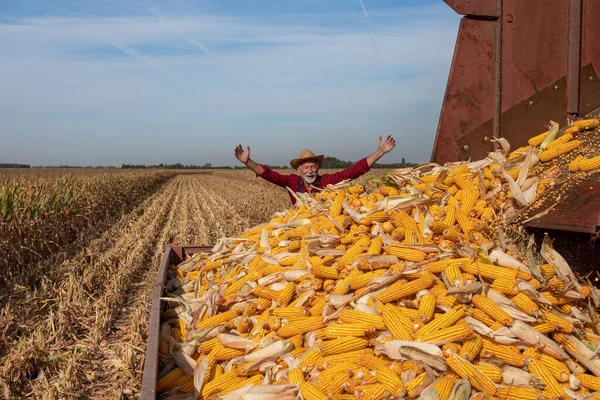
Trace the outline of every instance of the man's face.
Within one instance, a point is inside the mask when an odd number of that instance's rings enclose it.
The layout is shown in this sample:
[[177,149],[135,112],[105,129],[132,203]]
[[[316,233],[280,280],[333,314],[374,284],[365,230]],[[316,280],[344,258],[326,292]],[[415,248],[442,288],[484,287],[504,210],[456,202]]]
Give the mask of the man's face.
[[311,184],[315,181],[318,174],[319,168],[319,164],[314,161],[306,161],[298,166],[297,170],[300,175],[307,184]]

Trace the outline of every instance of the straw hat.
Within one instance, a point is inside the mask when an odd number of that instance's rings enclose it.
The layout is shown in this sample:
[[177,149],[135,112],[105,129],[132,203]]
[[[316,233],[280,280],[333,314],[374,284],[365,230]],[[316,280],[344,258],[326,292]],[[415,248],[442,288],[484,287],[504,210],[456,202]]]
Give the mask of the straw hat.
[[316,161],[319,165],[319,167],[321,166],[324,159],[324,155],[316,155],[309,149],[306,149],[302,150],[299,157],[291,160],[290,164],[295,170],[302,162],[312,160]]

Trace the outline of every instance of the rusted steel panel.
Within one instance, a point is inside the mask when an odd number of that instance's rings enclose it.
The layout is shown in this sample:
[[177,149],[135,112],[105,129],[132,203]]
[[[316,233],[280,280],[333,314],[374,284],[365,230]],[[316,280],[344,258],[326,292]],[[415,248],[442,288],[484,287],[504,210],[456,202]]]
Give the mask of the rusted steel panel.
[[162,302],[159,297],[162,297],[168,269],[172,266],[181,263],[189,255],[199,252],[211,252],[212,246],[166,246],[162,259],[157,272],[157,279],[154,285],[148,331],[147,342],[143,372],[141,392],[141,399],[156,399],[156,387],[158,372],[158,361],[159,351]]
[[491,17],[497,17],[497,0],[444,0],[445,3],[449,5],[452,9],[460,15],[486,16]]
[[458,138],[473,130],[493,116],[493,87],[495,22],[467,17],[463,17],[461,21],[447,86],[442,108],[435,142],[432,154],[432,160],[441,164],[459,159],[459,153],[456,142]]
[[596,234],[600,225],[600,177],[596,177],[585,180],[566,191],[556,206],[541,218],[526,223],[527,227],[587,233],[592,234]]
[[583,0],[583,6],[582,29],[582,42],[581,55],[582,65],[591,63],[596,71],[600,71],[600,23],[598,23],[598,15],[600,15],[600,1],[596,0]]
[[[502,110],[505,111],[553,82],[566,75],[568,24],[568,5],[564,0],[503,0],[503,24],[502,47],[503,61]],[[511,15],[512,23],[507,20],[507,15]]]
[[158,269],[157,278],[153,290],[151,308],[146,348],[143,371],[141,394],[142,399],[156,399],[156,385],[158,373],[159,337],[160,331],[161,298],[168,268],[173,254],[173,250],[169,245],[165,250],[160,264]]
[[[558,80],[517,104],[502,114],[502,123],[501,136],[507,139],[513,148],[517,148],[526,144],[529,138],[544,131],[547,123],[552,120],[563,126],[567,123],[567,118],[566,76]],[[484,138],[492,138],[492,118],[457,140],[460,160],[475,159],[481,159],[494,149],[490,141]],[[582,113],[586,114],[600,106],[600,81],[592,67],[589,63],[580,71],[581,103]]]

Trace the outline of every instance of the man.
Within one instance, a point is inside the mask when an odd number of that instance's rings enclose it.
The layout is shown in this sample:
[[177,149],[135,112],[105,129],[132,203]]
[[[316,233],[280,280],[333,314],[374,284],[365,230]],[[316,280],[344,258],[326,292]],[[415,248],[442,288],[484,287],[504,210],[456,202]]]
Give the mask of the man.
[[[281,174],[269,168],[250,159],[250,146],[244,151],[241,144],[236,147],[234,153],[237,159],[254,172],[258,176],[270,182],[282,187],[289,187],[293,192],[310,193],[317,191],[313,188],[323,188],[330,184],[335,184],[347,179],[355,179],[368,172],[371,166],[376,162],[385,154],[392,150],[395,146],[395,139],[390,135],[384,141],[379,135],[378,149],[371,155],[362,159],[353,165],[337,173],[329,174],[319,175],[319,170],[324,159],[324,155],[316,155],[308,149],[302,150],[299,157],[290,161],[290,165],[298,172],[298,175],[292,174]],[[290,197],[292,204],[295,204],[296,200],[290,192]]]

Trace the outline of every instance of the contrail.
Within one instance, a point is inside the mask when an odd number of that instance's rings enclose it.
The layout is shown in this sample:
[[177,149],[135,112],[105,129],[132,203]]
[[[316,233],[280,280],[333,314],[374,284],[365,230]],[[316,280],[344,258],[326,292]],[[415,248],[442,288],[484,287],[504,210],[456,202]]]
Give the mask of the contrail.
[[107,42],[115,48],[126,54],[147,66],[152,69],[159,72],[164,73],[165,71],[153,62],[147,57],[137,51],[126,46],[121,45],[111,41]]
[[367,10],[364,5],[362,0],[358,0],[359,3],[362,8],[363,14],[364,15],[367,22],[370,40],[372,44],[373,49],[378,60],[380,64],[384,65],[383,64],[373,37],[371,26],[370,18]]
[[[194,45],[201,49],[203,53],[204,53],[209,56],[212,56],[207,47],[202,43],[201,42],[190,37],[187,34],[183,33],[177,32],[178,35],[189,43]],[[163,15],[160,13],[154,8],[148,8],[148,10],[154,14],[156,16],[162,19],[164,19]],[[141,5],[138,6],[142,7]]]

